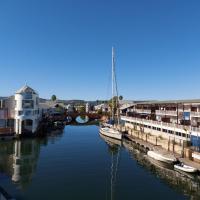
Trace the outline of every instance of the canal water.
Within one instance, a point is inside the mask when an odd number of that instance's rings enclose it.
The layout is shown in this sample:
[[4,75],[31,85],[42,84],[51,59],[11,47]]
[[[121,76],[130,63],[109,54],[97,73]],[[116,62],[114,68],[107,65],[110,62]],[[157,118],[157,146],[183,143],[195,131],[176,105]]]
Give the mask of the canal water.
[[78,200],[82,199],[93,200],[108,200],[157,199],[167,200],[190,199],[192,195],[194,200],[197,197],[198,185],[192,178],[189,179],[182,175],[173,174],[172,170],[165,170],[158,167],[154,167],[146,160],[146,155],[137,150],[130,151],[133,145],[125,141],[124,145],[117,141],[107,138],[99,136],[98,127],[94,126],[66,126],[63,133],[51,135],[45,138],[39,139],[28,139],[13,141],[6,141],[0,142],[0,186],[17,199],[21,200],[60,199]]

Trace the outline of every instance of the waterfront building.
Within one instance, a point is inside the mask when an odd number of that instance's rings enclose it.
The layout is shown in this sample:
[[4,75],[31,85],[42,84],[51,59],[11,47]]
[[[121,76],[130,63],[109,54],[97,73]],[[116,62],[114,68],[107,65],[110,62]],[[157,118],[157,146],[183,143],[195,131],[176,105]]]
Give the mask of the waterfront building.
[[200,147],[200,138],[199,140],[200,132],[200,100],[179,100],[177,101],[156,101],[140,102],[134,103],[130,105],[122,105],[120,110],[121,114],[121,119],[124,123],[126,127],[130,127],[143,132],[162,137],[167,139],[172,138],[177,142],[186,143],[191,143],[192,146]]
[[86,103],[85,108],[86,113],[89,113],[90,111],[90,104],[88,103]]
[[37,92],[28,86],[27,85],[23,87],[15,93],[15,130],[16,134],[20,134],[29,132],[31,133],[35,133],[39,124],[41,117],[41,115],[39,107],[39,96]]
[[94,110],[97,111],[101,110],[103,112],[109,112],[110,110],[110,108],[108,104],[102,103],[104,104],[101,104],[94,106]]
[[0,111],[0,132],[5,133],[13,133],[17,134],[30,133],[32,134],[36,132],[40,121],[42,117],[41,114],[42,116],[41,110],[39,106],[39,96],[37,92],[28,86],[26,84],[25,86],[18,90],[15,94],[15,95],[2,99],[1,98]]

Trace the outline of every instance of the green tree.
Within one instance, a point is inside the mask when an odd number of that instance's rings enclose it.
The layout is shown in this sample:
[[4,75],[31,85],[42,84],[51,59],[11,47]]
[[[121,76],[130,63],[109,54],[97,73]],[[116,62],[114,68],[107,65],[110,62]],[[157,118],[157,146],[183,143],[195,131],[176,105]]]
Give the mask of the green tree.
[[114,97],[110,99],[108,103],[111,110],[113,109],[114,110],[114,114],[116,114],[117,109],[119,105],[118,104],[118,98],[119,97],[115,96]]
[[56,95],[52,95],[51,98],[52,101],[56,101],[57,98]]
[[123,100],[123,96],[121,94],[119,97],[119,100]]

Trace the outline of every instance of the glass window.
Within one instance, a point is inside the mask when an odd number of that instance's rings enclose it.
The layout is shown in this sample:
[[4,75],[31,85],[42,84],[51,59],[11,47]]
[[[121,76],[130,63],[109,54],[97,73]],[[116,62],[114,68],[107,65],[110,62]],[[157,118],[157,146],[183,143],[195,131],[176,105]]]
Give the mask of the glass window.
[[26,93],[25,95],[24,93],[24,98],[27,99],[32,99],[32,93]]
[[19,116],[23,114],[23,111],[18,111],[18,114]]
[[25,113],[26,116],[30,116],[32,113],[32,111],[30,110],[26,110]]
[[27,108],[33,108],[34,107],[33,104],[33,100],[23,100],[22,105],[22,107],[26,109]]
[[39,103],[39,98],[37,96],[36,101],[36,105],[40,104]]

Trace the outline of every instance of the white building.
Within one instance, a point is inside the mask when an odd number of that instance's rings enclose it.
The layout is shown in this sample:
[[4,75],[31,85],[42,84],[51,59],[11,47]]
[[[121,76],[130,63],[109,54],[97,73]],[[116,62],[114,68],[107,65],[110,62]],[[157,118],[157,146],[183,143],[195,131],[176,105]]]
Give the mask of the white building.
[[29,133],[35,133],[39,124],[41,117],[39,106],[39,97],[37,92],[28,86],[26,85],[16,92],[14,97],[15,101],[15,130],[16,134]]
[[106,112],[110,111],[109,105],[107,104],[101,104],[94,106],[94,109],[95,111],[102,110],[102,112]]
[[90,104],[88,103],[86,103],[85,108],[85,112],[88,113],[90,112]]

